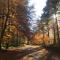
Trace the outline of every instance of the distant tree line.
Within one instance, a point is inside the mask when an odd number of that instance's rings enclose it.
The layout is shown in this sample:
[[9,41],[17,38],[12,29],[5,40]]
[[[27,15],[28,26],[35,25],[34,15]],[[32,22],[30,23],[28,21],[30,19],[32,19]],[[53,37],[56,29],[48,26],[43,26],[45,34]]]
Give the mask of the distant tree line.
[[[53,45],[56,46],[60,46],[60,36],[59,38],[60,34],[59,29],[60,24],[58,27],[58,19],[57,18],[59,17],[56,17],[57,12],[60,7],[58,7],[59,5],[60,0],[47,0],[45,8],[43,8],[43,12],[45,13],[42,14],[40,22],[38,22],[38,31],[43,32],[43,37],[44,39],[44,34],[48,33],[47,34],[50,39],[50,35],[51,37],[50,33],[52,32],[50,32],[51,28],[53,32],[52,34],[53,34],[54,39],[53,37],[53,43],[51,43],[52,47]],[[54,15],[55,17],[56,18],[53,17]],[[45,29],[45,27],[46,27],[46,28]]]

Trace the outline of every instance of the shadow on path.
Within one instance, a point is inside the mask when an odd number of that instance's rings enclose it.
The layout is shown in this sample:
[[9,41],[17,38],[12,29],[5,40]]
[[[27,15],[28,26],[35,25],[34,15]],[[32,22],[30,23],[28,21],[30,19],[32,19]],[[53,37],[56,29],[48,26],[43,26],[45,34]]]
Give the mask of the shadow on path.
[[60,60],[60,51],[59,50],[55,48],[56,49],[48,49],[48,53],[45,60]]
[[4,51],[0,52],[0,60],[17,60],[24,57],[25,56],[34,52],[41,50],[43,48],[38,47],[36,48],[27,49],[20,51]]

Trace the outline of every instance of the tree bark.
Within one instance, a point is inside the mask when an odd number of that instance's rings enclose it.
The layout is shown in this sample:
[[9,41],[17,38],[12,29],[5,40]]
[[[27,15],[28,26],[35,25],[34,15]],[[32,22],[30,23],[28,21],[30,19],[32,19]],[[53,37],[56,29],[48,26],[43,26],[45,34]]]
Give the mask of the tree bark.
[[5,32],[6,26],[7,20],[8,22],[9,12],[9,0],[8,1],[8,11],[6,17],[6,18],[3,29],[2,30],[0,40],[0,51],[1,49],[1,44],[3,36]]

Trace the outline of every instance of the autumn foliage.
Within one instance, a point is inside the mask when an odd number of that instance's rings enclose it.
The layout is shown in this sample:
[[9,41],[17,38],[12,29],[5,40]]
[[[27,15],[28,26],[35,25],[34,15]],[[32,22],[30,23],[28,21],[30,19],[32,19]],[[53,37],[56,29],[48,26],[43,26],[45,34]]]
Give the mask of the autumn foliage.
[[47,34],[44,34],[44,38],[43,39],[43,34],[38,32],[39,33],[35,33],[33,37],[33,43],[36,44],[43,44],[44,41],[46,45],[47,44],[49,43],[49,38]]

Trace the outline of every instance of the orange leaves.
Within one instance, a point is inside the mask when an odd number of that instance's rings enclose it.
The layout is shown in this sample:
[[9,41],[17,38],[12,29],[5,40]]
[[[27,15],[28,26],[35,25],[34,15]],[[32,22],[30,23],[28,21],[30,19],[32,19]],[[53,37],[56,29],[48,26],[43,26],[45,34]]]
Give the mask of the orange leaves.
[[33,39],[34,43],[38,44],[43,43],[43,39],[46,44],[47,43],[49,42],[49,38],[47,34],[44,34],[44,38],[43,38],[43,34],[41,33],[36,33],[33,37]]
[[43,35],[39,33],[38,32],[35,36],[35,40],[36,38],[37,40],[42,39]]

